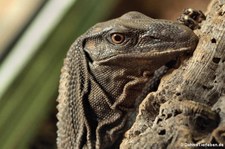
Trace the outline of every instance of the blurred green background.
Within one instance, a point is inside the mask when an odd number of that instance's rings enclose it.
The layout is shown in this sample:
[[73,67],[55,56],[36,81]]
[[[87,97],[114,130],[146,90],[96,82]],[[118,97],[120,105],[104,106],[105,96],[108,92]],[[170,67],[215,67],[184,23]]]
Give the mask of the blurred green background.
[[55,116],[57,112],[56,107],[56,102],[59,77],[64,58],[67,51],[74,40],[91,26],[98,22],[121,16],[126,12],[133,10],[139,11],[154,18],[162,18],[175,20],[184,8],[193,8],[205,11],[210,0],[186,0],[182,1],[178,0],[167,0],[163,1],[151,0],[93,0],[67,0],[60,2],[60,0],[33,0],[32,2],[27,0],[0,0],[0,33],[1,37],[0,44],[0,149],[22,149],[26,148],[43,149],[47,149],[56,148],[56,127],[55,125],[57,121]]

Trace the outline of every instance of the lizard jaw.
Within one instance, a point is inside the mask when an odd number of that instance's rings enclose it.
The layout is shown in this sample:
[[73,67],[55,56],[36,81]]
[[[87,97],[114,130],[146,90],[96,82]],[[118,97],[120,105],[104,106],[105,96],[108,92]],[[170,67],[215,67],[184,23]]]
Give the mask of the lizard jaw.
[[135,60],[141,60],[145,59],[147,60],[157,58],[163,56],[167,57],[167,56],[171,57],[175,57],[175,59],[178,55],[190,53],[194,52],[192,47],[183,47],[185,48],[173,49],[168,49],[164,51],[151,50],[150,52],[139,53],[137,52],[128,54],[126,53],[124,54],[122,53],[115,56],[108,57],[108,58],[97,61],[95,62],[98,63],[103,63],[111,61],[112,62],[118,63],[118,61],[124,60],[128,61]]

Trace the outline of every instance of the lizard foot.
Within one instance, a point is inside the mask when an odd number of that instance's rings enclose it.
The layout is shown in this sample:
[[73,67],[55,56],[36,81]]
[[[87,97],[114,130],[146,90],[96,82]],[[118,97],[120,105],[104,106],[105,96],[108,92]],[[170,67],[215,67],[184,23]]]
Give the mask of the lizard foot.
[[187,8],[189,9],[185,9],[179,18],[177,19],[179,23],[184,24],[186,26],[187,26],[193,30],[201,28],[200,27],[199,23],[201,23],[204,19],[205,21],[206,17],[202,11],[200,10],[195,10],[191,8]]

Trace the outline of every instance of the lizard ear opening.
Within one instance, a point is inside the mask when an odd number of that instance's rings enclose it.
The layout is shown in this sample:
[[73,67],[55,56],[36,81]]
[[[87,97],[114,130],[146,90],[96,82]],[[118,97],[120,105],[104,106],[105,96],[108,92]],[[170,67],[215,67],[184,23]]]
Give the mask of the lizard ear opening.
[[85,57],[86,57],[89,62],[93,63],[93,60],[90,55],[85,49],[92,50],[92,48],[96,49],[92,46],[96,46],[92,44],[94,44],[94,42],[93,41],[89,41],[86,39],[85,38],[82,42],[82,47],[84,50]]
[[84,53],[86,57],[88,60],[88,62],[93,63],[93,60],[88,53],[89,52],[84,51]]

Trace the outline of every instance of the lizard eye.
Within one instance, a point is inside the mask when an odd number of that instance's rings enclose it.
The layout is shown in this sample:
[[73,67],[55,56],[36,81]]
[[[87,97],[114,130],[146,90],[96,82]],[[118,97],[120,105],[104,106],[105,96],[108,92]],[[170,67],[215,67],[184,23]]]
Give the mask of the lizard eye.
[[115,33],[111,35],[111,39],[114,44],[121,44],[123,41],[124,43],[125,37],[123,34],[118,33]]

